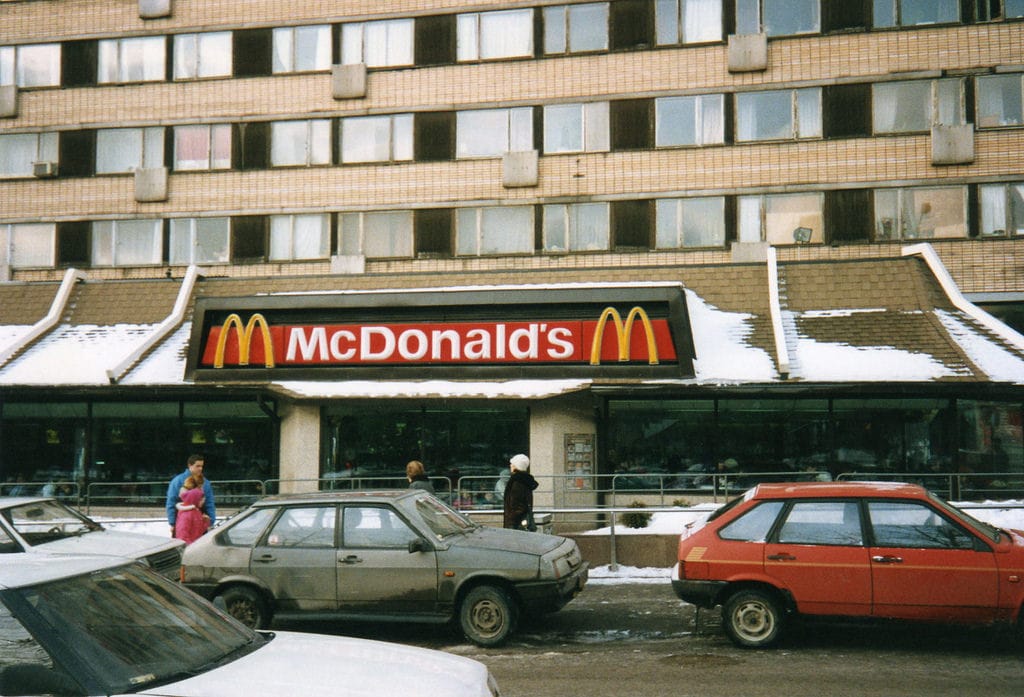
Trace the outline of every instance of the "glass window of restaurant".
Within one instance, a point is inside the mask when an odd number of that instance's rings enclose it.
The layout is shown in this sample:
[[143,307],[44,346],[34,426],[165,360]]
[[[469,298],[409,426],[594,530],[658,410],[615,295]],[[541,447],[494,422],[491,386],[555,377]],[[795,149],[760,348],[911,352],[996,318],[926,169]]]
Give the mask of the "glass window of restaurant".
[[[75,496],[84,496],[89,485],[105,485],[103,492],[93,491],[98,497],[119,496],[122,489],[129,488],[136,494],[159,497],[166,489],[166,481],[184,469],[189,454],[196,452],[206,456],[207,476],[214,481],[268,479],[275,476],[277,459],[276,427],[255,400],[239,402],[127,402],[60,403],[4,402],[0,427],[0,484],[23,481],[32,485],[33,494],[49,483],[69,485]],[[138,483],[150,483],[144,491],[139,492]]]
[[[529,411],[525,405],[512,404],[502,405],[392,404],[379,402],[347,403],[325,407],[323,419],[322,474],[325,486],[340,486],[347,480],[378,480],[382,483],[405,487],[405,464],[414,459],[423,461],[428,477],[447,477],[463,491],[479,491],[481,500],[491,493],[498,477],[508,466],[509,457],[518,452],[529,452]],[[435,488],[440,494],[448,483],[434,479]]]
[[[731,486],[783,479],[875,478],[916,481],[947,494],[1024,490],[1024,419],[1021,402],[942,398],[796,398],[665,400],[611,400],[608,405],[602,473],[616,476],[616,487],[700,489],[713,487],[709,473],[728,473]],[[735,461],[720,471],[718,464]]]

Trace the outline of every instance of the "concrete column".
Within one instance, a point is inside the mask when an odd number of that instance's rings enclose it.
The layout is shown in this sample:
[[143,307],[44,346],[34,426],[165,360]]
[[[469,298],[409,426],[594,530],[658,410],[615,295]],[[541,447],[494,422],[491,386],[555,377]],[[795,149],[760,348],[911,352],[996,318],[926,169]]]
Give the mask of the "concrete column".
[[541,482],[534,496],[535,506],[540,508],[564,505],[569,497],[577,505],[592,505],[596,500],[593,493],[593,480],[587,483],[587,489],[577,489],[575,483],[570,485],[566,479],[565,435],[570,434],[593,434],[595,443],[597,426],[591,396],[586,392],[537,402],[531,405],[530,442],[531,473]]
[[307,492],[317,490],[317,480],[319,476],[320,454],[320,429],[321,425],[320,408],[316,405],[282,403],[278,408],[281,416],[280,429],[280,465],[281,493]]

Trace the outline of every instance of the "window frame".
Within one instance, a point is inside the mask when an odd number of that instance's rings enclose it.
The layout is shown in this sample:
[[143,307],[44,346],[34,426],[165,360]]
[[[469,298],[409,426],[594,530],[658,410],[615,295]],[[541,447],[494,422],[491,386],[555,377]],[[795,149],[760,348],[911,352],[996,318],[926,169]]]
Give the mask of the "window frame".
[[[726,137],[725,94],[702,94],[655,98],[655,148],[684,147],[700,147],[724,144]],[[671,129],[672,121],[665,111],[674,104],[682,105],[692,101],[693,115],[694,138],[690,143],[682,139],[674,139],[670,142],[665,142],[669,131],[679,129]],[[717,132],[707,139],[708,128],[706,122],[709,115],[717,118]],[[713,110],[717,108],[717,114],[709,114],[709,109]]]
[[[790,141],[822,139],[824,133],[823,120],[822,90],[819,86],[805,88],[788,88],[773,90],[762,90],[736,93],[734,99],[735,118],[734,135],[736,143],[780,142]],[[776,106],[765,101],[774,95],[788,95],[789,104],[788,135],[761,135],[755,131],[765,126],[757,124],[765,120],[765,115],[773,116],[782,111]],[[755,120],[752,125],[745,122],[745,112],[754,113]],[[749,135],[745,132],[748,128],[752,131]]]
[[[975,84],[975,113],[976,127],[980,129],[987,129],[1020,127],[1024,126],[1024,72],[1019,73],[1006,73],[991,75],[977,76]],[[985,97],[985,84],[996,83],[1009,83],[1016,82],[1016,90],[1014,95],[1016,99],[1016,113],[1013,121],[993,123],[988,118],[986,113],[983,109],[983,104]],[[1004,92],[1001,90],[1000,98]]]
[[[165,81],[167,74],[167,37],[163,35],[151,36],[120,37],[98,40],[98,52],[97,85],[128,84]],[[137,77],[131,73],[136,69],[135,55],[138,51],[138,64],[142,70],[142,77]]]
[[[534,21],[534,8],[515,8],[511,9],[456,14],[456,59],[458,63],[526,58],[532,58],[535,52]],[[526,46],[516,45],[509,52],[499,51],[498,46],[490,47],[498,42],[498,34],[504,34],[506,38],[511,39],[511,27],[508,20],[502,21],[503,16],[523,24],[516,28],[524,35],[519,37],[519,42],[526,38]]]
[[[513,107],[508,108],[463,110],[456,112],[456,159],[470,159],[500,157],[507,152],[533,150],[533,107]],[[477,132],[479,127],[487,117],[500,117],[504,112],[504,123],[486,133]],[[476,149],[475,142],[483,139],[485,146],[481,149]],[[474,137],[468,138],[471,133]]]
[[[339,119],[338,130],[340,142],[339,151],[341,164],[354,165],[383,162],[410,162],[414,160],[414,116],[410,114],[379,114],[375,115],[346,117]],[[346,135],[346,130],[358,124],[369,124],[374,121],[387,121],[387,155],[383,157],[374,156],[363,159],[352,159],[348,153],[349,141],[358,143],[367,139],[356,134]],[[374,149],[380,148],[380,144],[374,143]]]
[[[90,264],[94,267],[119,267],[157,265],[162,263],[163,221],[159,218],[141,218],[135,219],[94,221],[91,225]],[[122,239],[132,235],[143,237],[148,233],[150,237],[150,257],[148,261],[124,260],[121,255],[127,254],[127,240],[122,246]],[[100,257],[105,253],[109,254],[109,260],[100,261]],[[153,226],[147,231],[141,227],[147,223]],[[129,229],[127,226],[133,224],[138,225],[140,229]],[[103,251],[102,247],[110,247]],[[104,237],[110,238],[105,242]]]
[[[229,263],[231,259],[231,219],[228,217],[194,218],[174,218],[169,221],[168,252],[169,263],[173,265],[187,265],[209,263]],[[216,221],[223,221],[223,229],[217,232],[222,235],[222,239],[216,241],[217,245],[223,249],[223,254],[216,256],[200,256],[197,251],[209,245],[209,241],[204,242],[200,239],[211,231],[202,229],[202,224],[209,224]],[[181,235],[188,235],[186,246],[189,251],[187,259],[182,259],[177,256],[177,251],[181,245],[176,244],[176,239]],[[181,230],[182,225],[188,225],[187,229]]]
[[[62,43],[44,43],[42,44],[29,44],[0,46],[0,85],[14,85],[21,89],[60,87],[61,81]],[[45,61],[49,65],[48,69],[40,71],[30,71],[26,64],[35,65],[35,61],[30,60],[23,54],[36,52],[43,54],[50,52]],[[35,77],[36,73],[47,76],[41,80]]]
[[[342,24],[339,38],[341,63],[349,65],[356,64],[364,64],[369,68],[386,68],[411,66],[415,64],[415,20],[410,18],[375,20]],[[378,32],[383,33],[383,60],[376,60],[376,48],[382,44]],[[354,54],[358,54],[359,60],[354,60]]]
[[[767,242],[773,246],[800,244],[804,243],[821,244],[824,240],[824,193],[820,191],[777,194],[759,194],[738,196],[737,205],[737,234],[740,242]],[[805,241],[795,239],[796,228],[809,227],[802,224],[784,232],[780,238],[773,233],[772,216],[777,217],[780,221],[792,216],[794,212],[782,210],[771,211],[772,204],[782,204],[787,200],[794,199],[817,197],[818,205],[816,216],[816,225],[811,228],[811,236]],[[755,212],[758,220],[758,239],[752,239],[749,230]],[[799,223],[805,223],[806,211],[795,211],[800,217]],[[756,201],[757,211],[749,210]]]
[[[735,0],[736,34],[764,34],[770,37],[804,36],[820,34],[822,25],[821,0],[799,0],[805,5],[794,8],[795,0]],[[813,28],[787,32],[771,30],[769,26],[774,15],[788,9],[790,15],[813,17]]]
[[[298,26],[276,27],[272,30],[271,49],[271,73],[276,75],[319,72],[331,69],[333,35],[330,23]],[[315,43],[310,57],[311,65],[305,65],[305,40],[304,36],[307,32],[315,35]]]
[[[1015,237],[1024,236],[1024,182],[1002,182],[990,184],[983,184],[979,186],[979,234],[983,237]],[[992,205],[987,199],[986,192],[998,193],[1000,200],[998,204],[999,210],[988,213]],[[993,220],[1000,216],[1002,227],[996,227],[987,225],[989,220]],[[1013,188],[1019,191],[1014,199]],[[1017,205],[1012,202],[1019,201]]]
[[[612,222],[611,204],[607,202],[582,202],[578,203],[544,204],[542,208],[542,249],[547,254],[583,253],[590,252],[608,252],[612,245]],[[596,210],[604,208],[602,232],[600,219],[596,228],[596,240],[603,234],[603,246],[585,246],[581,237],[584,230],[582,223],[584,219],[591,220],[590,216],[585,214]],[[561,231],[557,233],[561,236],[563,244],[557,245],[552,238],[556,233],[550,226],[550,222],[557,218],[561,219]]]
[[[269,216],[269,240],[267,252],[267,260],[274,262],[305,261],[323,260],[329,258],[331,251],[331,225],[330,214],[282,214]],[[298,247],[300,239],[309,239],[307,234],[303,234],[305,228],[297,230],[296,223],[305,220],[320,219],[320,238],[318,244],[319,248],[316,254],[311,256],[304,255]],[[287,248],[287,256],[282,256],[277,253],[283,243]],[[286,240],[275,239],[284,234],[288,235]],[[279,224],[287,222],[287,228],[282,228]]]
[[[590,102],[545,105],[543,109],[543,151],[544,155],[559,154],[571,154],[589,152],[609,152],[611,145],[611,127],[610,101]],[[560,134],[571,130],[566,126],[571,126],[579,146],[574,142],[568,147],[550,148],[549,144],[555,134],[559,135],[559,140],[567,140]],[[556,113],[567,112],[571,109],[577,111],[578,115],[574,118],[572,123],[559,125],[559,119],[552,118]]]
[[[415,254],[415,218],[413,210],[384,210],[382,211],[366,211],[344,212],[338,215],[338,225],[339,255],[363,256],[368,259],[412,259]],[[400,225],[396,226],[388,225],[389,241],[388,245],[394,252],[397,241],[406,247],[390,254],[367,253],[368,226],[376,216],[386,217],[396,219],[403,218],[407,226]],[[403,242],[400,238],[404,234],[406,238]],[[355,230],[351,230],[354,224]]]
[[[871,103],[872,134],[877,135],[888,135],[930,132],[931,128],[941,125],[953,126],[964,125],[966,121],[966,87],[964,79],[959,77],[949,77],[926,80],[903,80],[872,83]],[[919,87],[928,84],[928,100],[926,104],[914,106],[925,108],[928,113],[928,123],[919,129],[918,124],[912,124],[908,127],[903,127],[896,123],[899,114],[906,114],[909,110],[904,106],[893,105],[891,117],[888,112],[880,114],[883,103],[880,91],[911,86]],[[946,101],[950,95],[945,91],[955,83],[957,88],[956,101],[956,115],[952,122],[944,120],[943,112],[948,110],[949,105]],[[891,119],[894,125],[883,129],[878,125],[883,118],[887,121]],[[891,99],[897,103],[902,99],[895,93]]]
[[[56,265],[57,245],[57,223],[36,223],[12,223],[0,226],[0,230],[6,228],[6,238],[8,246],[8,263],[12,269],[43,268],[52,268]],[[28,261],[18,252],[19,246],[18,239],[21,234],[35,243],[46,234],[49,240],[31,250]],[[49,246],[42,252],[37,250]]]
[[[130,174],[139,168],[145,169],[164,166],[164,153],[166,136],[164,127],[128,127],[123,128],[97,129],[96,134],[95,173],[99,175],[120,174]],[[119,133],[125,138],[135,138],[137,142],[122,145],[110,140],[116,137]],[[114,165],[120,162],[128,162],[128,169],[110,169],[105,163],[109,158]],[[129,157],[117,156],[117,150],[129,145],[132,150]]]
[[[655,249],[662,250],[669,250],[703,248],[721,248],[726,245],[727,233],[727,208],[725,196],[709,196],[703,197],[660,198],[655,200]],[[692,219],[692,214],[687,214],[687,204],[695,204],[699,202],[705,202],[709,204],[719,203],[720,213],[719,227],[720,235],[714,244],[687,244],[687,221]],[[674,228],[674,235],[675,243],[670,245],[662,244],[662,240],[667,237],[668,230],[663,230],[664,226]],[[665,209],[671,206],[673,209],[671,220],[665,219],[668,213]]]
[[[233,35],[231,31],[217,31],[215,32],[198,32],[175,34],[172,38],[173,49],[172,68],[172,76],[175,81],[185,81],[231,77],[233,73]],[[226,49],[226,56],[219,55]],[[221,43],[226,41],[226,46]]]
[[[724,12],[723,3],[729,0],[698,0],[695,4],[692,0],[655,0],[655,45],[660,46],[702,44],[722,42],[724,34]],[[707,36],[703,33],[692,39],[688,38],[687,27],[691,22],[688,18],[691,9],[702,1],[716,5],[717,15],[703,20],[715,28],[709,32],[712,36]],[[700,17],[693,16],[692,22],[697,23]],[[672,40],[667,40],[669,35],[673,36]],[[694,16],[698,12],[694,9]]]
[[[331,136],[333,129],[330,119],[297,119],[271,122],[270,133],[270,168],[293,167],[308,167],[330,165],[332,152]],[[301,157],[297,148],[302,147]],[[285,130],[294,131],[288,134]]]
[[[49,162],[59,162],[59,136],[57,131],[45,131],[43,132],[17,133],[6,133],[0,132],[0,167],[4,161],[10,159],[13,164],[21,164],[21,168],[13,167],[7,172],[0,168],[0,179],[27,178],[34,177],[33,163],[42,161]],[[9,158],[2,154],[4,149],[3,144],[18,141],[27,141],[34,137],[35,142],[34,147],[22,148],[26,151],[34,149],[34,155],[26,162],[14,163],[14,158]]]
[[[610,16],[610,3],[606,1],[567,5],[543,6],[543,54],[550,56],[567,55],[608,51],[610,46],[609,20]],[[603,10],[602,24],[603,40],[596,46],[587,45],[581,48],[574,46],[573,38],[576,30],[583,24],[589,23],[591,19],[585,14],[596,9]]]
[[[189,171],[212,171],[229,170],[232,166],[232,143],[233,129],[231,124],[186,124],[174,126],[173,139],[174,143],[172,164],[174,171],[182,172]],[[198,133],[205,130],[205,145],[207,153],[205,164],[199,164],[200,160],[185,160],[180,155],[180,149],[185,141],[182,135],[185,131]],[[227,153],[219,152],[227,157],[217,157],[218,145],[225,136],[227,140]]]
[[[912,27],[956,24],[962,22],[962,12],[959,0],[873,0],[871,7],[871,20],[873,29],[891,29]],[[934,5],[938,2],[948,3],[948,8],[954,8],[956,15],[955,19],[917,22],[908,22],[904,20],[904,6],[911,2]],[[888,13],[884,8],[888,4]],[[943,10],[937,9],[938,13]]]
[[[872,213],[872,239],[877,242],[893,242],[920,239],[967,239],[970,233],[968,210],[968,187],[964,185],[938,185],[936,186],[906,187],[896,187],[884,189],[875,189],[873,195],[874,201]],[[906,199],[908,195],[947,191],[952,192],[957,190],[961,193],[961,209],[962,233],[955,235],[923,235],[918,232],[908,233],[907,206],[919,202],[912,200],[908,202]],[[880,225],[886,220],[893,220],[889,218],[882,218],[879,214],[882,201],[889,194],[896,194],[897,235],[880,234]],[[931,201],[920,201],[921,205],[929,204],[929,211],[923,211],[921,215],[929,214],[932,210]],[[918,227],[920,222],[913,224],[913,227]],[[933,222],[937,216],[933,215]]]
[[[535,213],[533,205],[510,205],[506,206],[487,206],[460,208],[455,210],[455,255],[464,257],[518,255],[532,254],[534,250],[535,224]],[[518,230],[501,220],[498,216],[503,214],[514,215],[525,214],[529,217],[527,221],[513,221],[523,225],[523,230]]]

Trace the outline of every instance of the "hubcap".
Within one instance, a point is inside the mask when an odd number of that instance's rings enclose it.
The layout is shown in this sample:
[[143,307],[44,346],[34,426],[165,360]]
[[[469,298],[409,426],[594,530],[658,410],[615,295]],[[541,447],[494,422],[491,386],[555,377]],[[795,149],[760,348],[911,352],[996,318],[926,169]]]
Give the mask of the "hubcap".
[[754,640],[762,639],[770,634],[774,627],[774,616],[763,604],[754,601],[740,604],[733,612],[733,625],[740,634],[749,639]]
[[504,623],[504,619],[502,611],[499,605],[489,600],[483,600],[474,604],[471,615],[473,625],[481,634],[492,635],[497,634],[501,629]]

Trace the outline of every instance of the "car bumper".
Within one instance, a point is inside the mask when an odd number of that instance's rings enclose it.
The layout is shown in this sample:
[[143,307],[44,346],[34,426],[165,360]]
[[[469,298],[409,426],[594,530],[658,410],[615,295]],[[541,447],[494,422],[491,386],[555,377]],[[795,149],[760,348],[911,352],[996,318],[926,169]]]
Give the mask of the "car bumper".
[[516,590],[526,610],[531,611],[549,612],[558,610],[563,607],[570,601],[584,588],[589,576],[589,566],[588,562],[583,562],[579,567],[566,577],[556,580],[524,583],[516,585]]
[[681,600],[702,608],[712,608],[717,604],[716,600],[720,592],[728,583],[722,581],[672,579],[671,583],[674,592]]

